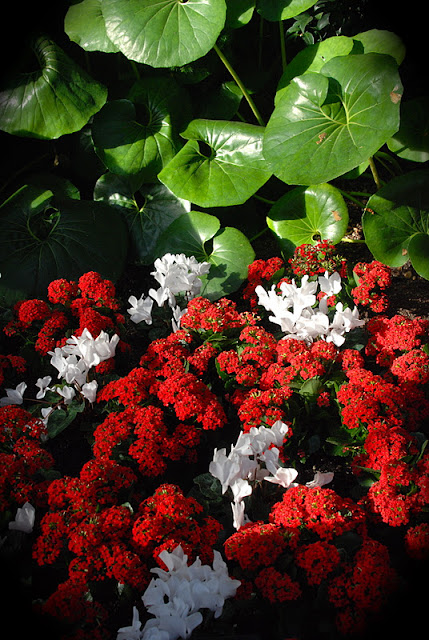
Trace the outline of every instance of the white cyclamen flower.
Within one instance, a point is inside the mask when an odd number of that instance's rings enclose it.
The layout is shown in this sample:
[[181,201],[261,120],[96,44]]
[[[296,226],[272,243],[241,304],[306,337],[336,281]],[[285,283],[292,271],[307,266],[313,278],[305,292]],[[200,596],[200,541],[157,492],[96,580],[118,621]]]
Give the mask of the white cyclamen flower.
[[50,384],[52,380],[51,376],[46,376],[38,379],[35,384],[39,389],[39,390],[36,395],[37,400],[38,399],[43,399],[45,396],[47,390],[49,390],[49,384]]
[[35,519],[35,508],[27,501],[22,508],[18,508],[17,511],[16,516],[14,521],[9,522],[9,529],[22,531],[26,533],[32,533]]
[[97,380],[96,382],[95,380],[88,383],[85,383],[81,388],[81,393],[84,397],[86,399],[91,403],[94,403],[96,396],[98,385]]
[[0,406],[15,405],[21,405],[23,402],[23,395],[28,385],[24,382],[22,382],[17,385],[15,389],[5,388],[6,396],[0,399]]
[[103,331],[94,339],[91,333],[85,327],[80,336],[72,336],[67,340],[66,344],[62,349],[63,353],[76,356],[81,357],[88,369],[99,364],[103,361],[115,356],[116,347],[119,341],[119,336],[116,334],[110,338],[108,334]]
[[143,321],[145,321],[148,325],[152,324],[152,316],[151,316],[153,304],[153,300],[150,296],[144,297],[142,293],[141,298],[137,299],[134,295],[129,297],[128,301],[131,306],[131,308],[127,310],[130,316],[131,321],[137,324]]
[[319,276],[318,281],[320,287],[320,291],[324,293],[328,297],[333,295],[337,295],[342,289],[341,277],[339,273],[335,272],[330,275],[326,270],[323,276]]

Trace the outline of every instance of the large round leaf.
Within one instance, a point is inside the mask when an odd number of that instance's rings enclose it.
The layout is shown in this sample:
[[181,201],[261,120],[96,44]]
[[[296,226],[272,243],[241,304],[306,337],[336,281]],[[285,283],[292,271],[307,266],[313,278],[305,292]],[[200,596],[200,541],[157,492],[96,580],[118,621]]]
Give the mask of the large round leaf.
[[96,153],[110,171],[118,175],[133,177],[136,182],[153,182],[159,172],[167,162],[173,158],[180,145],[178,133],[179,124],[174,116],[174,112],[184,113],[188,109],[182,90],[171,79],[151,77],[133,87],[129,94],[129,99],[122,99],[108,102],[94,118],[92,132]]
[[401,38],[391,31],[376,29],[372,29],[353,36],[353,40],[354,40],[362,45],[363,49],[362,53],[378,53],[390,55],[395,59],[398,65],[400,65],[404,59],[406,51],[405,46]]
[[237,229],[230,227],[220,228],[220,222],[216,217],[205,213],[192,211],[175,220],[162,234],[156,249],[159,258],[166,253],[183,253],[188,256],[193,256],[199,261],[209,262],[211,266],[208,275],[203,277],[203,287],[201,294],[212,300],[225,296],[237,290],[246,279],[248,266],[255,259],[255,254],[249,241],[245,235]]
[[336,57],[325,64],[318,73],[308,73],[294,78],[284,91],[273,112],[265,130],[264,143],[264,154],[274,174],[288,184],[315,184],[329,181],[356,167],[375,153],[399,129],[399,105],[402,89],[396,63],[390,55],[369,54]]
[[306,47],[299,52],[291,61],[287,66],[279,81],[275,98],[276,104],[283,94],[285,87],[290,83],[292,79],[305,73],[312,72],[319,72],[326,62],[335,57],[350,54],[355,46],[353,39],[345,36],[334,36],[322,41]]
[[429,159],[429,97],[425,97],[417,98],[403,102],[401,106],[401,119],[399,129],[391,139],[387,141],[388,148],[398,156],[407,160],[418,162],[427,162]]
[[270,21],[274,21],[285,20],[296,16],[315,5],[317,0],[258,0],[257,10],[262,16],[264,18]]
[[334,244],[340,242],[346,231],[349,217],[347,207],[341,194],[336,188],[328,184],[320,184],[315,186],[303,187],[296,187],[280,198],[270,210],[267,217],[267,224],[274,233],[283,252],[288,255],[292,255],[296,246],[303,244],[315,244],[321,240],[329,240]]
[[94,193],[94,200],[106,202],[120,209],[128,226],[131,248],[134,260],[142,264],[152,264],[156,257],[154,251],[157,242],[162,232],[177,218],[190,210],[190,203],[175,196],[163,184],[143,184],[137,192],[133,193],[126,181],[111,173],[107,173],[100,177],[95,186]]
[[155,67],[182,66],[205,55],[214,45],[225,23],[226,13],[226,0],[156,0],[103,0],[102,9],[105,20],[107,35],[127,58]]
[[201,119],[192,121],[181,135],[188,141],[184,146],[160,173],[158,177],[173,193],[202,207],[241,205],[262,186],[271,177],[271,172],[267,170],[262,150],[263,127],[244,123]]
[[256,0],[226,0],[226,17],[225,28],[236,29],[234,28],[239,28],[247,24],[251,20],[254,10],[256,4]]
[[55,139],[63,135],[79,131],[104,104],[107,98],[107,89],[100,83],[92,79],[86,72],[81,69],[51,40],[41,37],[36,40],[34,48],[41,70],[18,76],[0,95],[0,129],[12,134],[43,139]]
[[100,51],[108,53],[119,51],[118,47],[114,45],[108,37],[106,32],[105,23],[101,7],[101,0],[81,0],[81,2],[71,5],[66,14],[64,21],[64,30],[71,40],[79,45],[87,51]]
[[429,221],[429,171],[414,171],[394,178],[369,199],[362,219],[363,231],[368,248],[377,260],[393,267],[399,267],[410,259],[414,267],[418,272],[427,277],[429,265],[428,241]]
[[2,231],[0,238],[0,260],[1,284],[6,288],[23,290],[29,295],[44,294],[49,283],[55,278],[68,278],[75,279],[87,271],[93,270],[114,281],[118,278],[124,268],[127,250],[127,228],[118,211],[103,203],[73,199],[57,201],[51,191],[26,185],[10,197],[0,208],[0,223]]

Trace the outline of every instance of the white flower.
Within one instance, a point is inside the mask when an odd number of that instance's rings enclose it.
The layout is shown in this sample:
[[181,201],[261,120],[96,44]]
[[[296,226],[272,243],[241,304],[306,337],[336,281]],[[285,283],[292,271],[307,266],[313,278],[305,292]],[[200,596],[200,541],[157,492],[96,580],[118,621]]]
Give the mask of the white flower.
[[341,277],[339,273],[335,272],[330,275],[326,270],[323,276],[319,276],[318,281],[321,291],[328,297],[338,294],[342,288]]
[[186,312],[188,308],[182,309],[181,310],[179,306],[175,306],[172,310],[172,326],[173,332],[177,332],[180,328],[180,321],[183,316]]
[[313,306],[317,301],[315,293],[317,289],[317,282],[311,281],[309,283],[309,275],[304,275],[301,280],[301,284],[300,288],[295,285],[295,280],[290,284],[283,282],[280,285],[280,289],[283,295],[283,300],[288,302],[288,305],[292,304],[293,308],[293,314],[295,318],[299,317],[304,309]]
[[82,386],[81,391],[82,395],[91,403],[95,402],[98,385],[97,380],[96,382],[95,380],[88,383],[86,383]]
[[75,389],[70,386],[66,385],[62,387],[58,386],[57,386],[53,388],[54,391],[64,398],[64,402],[66,405],[71,403],[76,393]]
[[62,349],[63,353],[67,355],[73,355],[81,357],[88,369],[99,364],[103,361],[109,359],[115,355],[116,346],[119,341],[119,336],[115,333],[110,339],[108,334],[102,330],[95,340],[86,327],[82,332],[80,336],[72,336],[67,340],[66,344]]
[[226,456],[226,449],[224,448],[219,450],[215,449],[212,462],[209,465],[209,472],[222,483],[222,493],[225,493],[231,483],[239,476],[240,470],[240,464],[238,456]]
[[[133,617],[131,626],[123,627],[118,630],[116,640],[141,640],[141,623],[139,617],[139,613],[137,607],[133,606]],[[169,640],[168,635],[162,640]]]
[[36,395],[37,400],[38,399],[43,399],[45,396],[47,390],[49,390],[49,384],[50,384],[52,380],[51,376],[46,376],[38,379],[35,384],[39,389],[39,390]]
[[32,533],[35,519],[35,508],[27,501],[22,508],[18,508],[16,516],[14,521],[9,522],[9,529],[22,531],[26,533]]
[[278,484],[286,489],[292,486],[297,486],[293,482],[298,474],[297,470],[292,468],[285,468],[279,467],[273,476],[267,476],[263,479],[275,484]]
[[134,296],[129,297],[128,301],[131,306],[131,308],[127,310],[130,316],[131,321],[137,324],[143,321],[145,321],[148,325],[152,324],[152,316],[151,316],[153,304],[153,300],[148,296],[144,298],[143,293],[139,299]]
[[6,396],[0,399],[0,406],[15,405],[21,405],[23,402],[23,395],[28,385],[24,382],[20,382],[16,387],[16,389],[12,389],[6,388]]
[[320,487],[325,485],[331,482],[334,476],[334,472],[329,472],[323,473],[319,471],[316,471],[313,480],[305,484],[308,487]]

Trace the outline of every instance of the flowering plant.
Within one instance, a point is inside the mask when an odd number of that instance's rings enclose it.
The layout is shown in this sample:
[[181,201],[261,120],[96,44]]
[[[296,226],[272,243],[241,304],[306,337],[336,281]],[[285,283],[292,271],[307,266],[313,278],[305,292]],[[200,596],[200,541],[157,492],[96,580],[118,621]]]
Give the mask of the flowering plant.
[[[337,256],[331,243],[323,241],[315,246],[300,246],[288,262],[278,258],[254,261],[239,296],[212,301],[200,295],[200,279],[209,267],[181,254],[169,254],[154,265],[159,290],[121,300],[112,284],[94,272],[84,274],[78,282],[55,281],[48,287],[47,300],[20,301],[4,328],[5,340],[27,342],[26,357],[0,356],[4,391],[1,398],[0,460],[4,471],[0,480],[2,557],[12,563],[21,545],[30,540],[25,571],[33,574],[33,613],[59,640],[162,640],[253,632],[269,638],[314,638],[324,628],[334,639],[362,633],[377,621],[404,578],[400,567],[429,557],[429,458],[426,450],[429,409],[429,320],[386,314],[391,271],[376,261],[351,266]],[[160,320],[149,311],[148,297],[171,316],[154,340],[145,332]],[[39,391],[33,400],[27,393],[32,382]],[[52,385],[52,366],[61,382]],[[178,300],[185,304],[174,318]],[[61,429],[55,416],[62,411]]]

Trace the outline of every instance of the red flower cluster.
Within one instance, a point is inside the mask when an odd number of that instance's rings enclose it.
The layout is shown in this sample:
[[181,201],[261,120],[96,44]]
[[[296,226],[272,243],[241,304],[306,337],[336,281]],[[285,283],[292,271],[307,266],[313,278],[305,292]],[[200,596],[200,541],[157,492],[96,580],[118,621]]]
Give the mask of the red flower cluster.
[[7,375],[14,374],[22,374],[26,372],[27,364],[25,358],[20,356],[8,355],[4,355],[0,354],[0,385],[3,385],[5,382],[5,373],[7,370]]
[[312,276],[320,274],[338,272],[342,278],[347,275],[347,264],[346,260],[336,254],[336,247],[327,240],[322,240],[314,245],[304,244],[296,247],[292,258],[288,261],[294,275],[299,276],[307,275]]
[[389,305],[388,297],[385,292],[391,286],[391,268],[375,260],[370,263],[358,263],[353,267],[353,272],[358,282],[358,286],[352,289],[351,292],[355,304],[369,307],[373,312],[380,313],[385,312]]
[[202,506],[192,497],[185,497],[182,491],[177,485],[161,484],[151,497],[142,502],[136,515],[132,530],[132,538],[134,546],[142,558],[154,558],[162,568],[167,569],[158,555],[164,550],[171,552],[180,544],[192,563],[199,556],[203,564],[209,564],[213,562],[213,547],[217,541],[219,533],[222,528],[219,522],[212,517],[204,515]]
[[34,506],[44,507],[46,503],[46,491],[50,482],[42,479],[42,473],[52,469],[54,465],[54,459],[42,444],[42,437],[46,435],[46,428],[42,421],[35,418],[27,411],[16,405],[8,405],[0,408],[0,464],[2,471],[0,475],[0,509],[3,513],[9,510],[14,511],[26,502],[30,502]]
[[[63,346],[71,330],[74,335],[79,336],[85,328],[95,337],[103,331],[120,333],[119,327],[124,321],[124,316],[118,312],[120,305],[116,297],[115,287],[109,280],[105,280],[96,272],[89,272],[82,275],[77,282],[60,279],[51,282],[47,291],[48,302],[37,299],[19,301],[14,308],[16,318],[7,324],[3,329],[8,336],[24,333],[35,342],[35,350],[43,355],[56,348]],[[121,347],[126,346],[120,342]]]
[[265,281],[270,281],[274,276],[278,272],[282,273],[285,265],[281,258],[275,257],[267,260],[257,259],[248,266],[248,273],[247,282],[243,292],[243,299],[248,300],[251,308],[252,309],[256,308],[258,301],[257,297],[255,293],[255,288],[260,285]]

